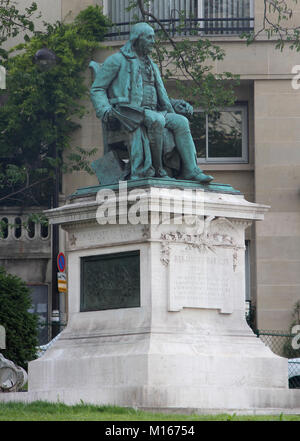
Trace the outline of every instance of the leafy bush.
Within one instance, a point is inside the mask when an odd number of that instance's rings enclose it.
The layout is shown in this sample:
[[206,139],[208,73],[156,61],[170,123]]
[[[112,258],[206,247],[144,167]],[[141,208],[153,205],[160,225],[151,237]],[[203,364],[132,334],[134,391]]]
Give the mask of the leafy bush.
[[31,306],[31,298],[29,290],[23,280],[16,276],[6,273],[5,269],[0,266],[0,324],[5,327],[6,333],[6,349],[2,351],[3,355],[14,363],[27,369],[27,362],[36,358],[36,348],[38,344],[38,316],[27,311]]
[[111,25],[109,19],[103,15],[102,8],[96,5],[97,6],[90,6],[83,10],[79,13],[75,20],[75,27],[76,25],[81,36],[88,39],[91,38],[97,41],[102,41],[106,32],[107,32],[107,27]]

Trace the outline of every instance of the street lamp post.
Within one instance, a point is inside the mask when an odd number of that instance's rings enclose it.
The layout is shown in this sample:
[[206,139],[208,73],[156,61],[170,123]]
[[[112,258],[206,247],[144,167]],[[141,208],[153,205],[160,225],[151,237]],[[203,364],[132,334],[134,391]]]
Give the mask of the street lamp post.
[[[52,291],[52,303],[51,326],[51,337],[53,338],[60,332],[59,303],[59,296],[57,284],[57,263],[56,259],[59,252],[59,229],[58,225],[52,225],[51,233],[52,241]],[[57,64],[57,57],[54,52],[46,48],[42,48],[35,53],[34,60],[39,67],[43,71],[49,70]],[[56,162],[55,173],[52,208],[55,208],[59,206],[59,168]],[[57,160],[58,156],[56,140],[55,138],[53,156]],[[54,114],[53,123],[56,131],[56,120]]]

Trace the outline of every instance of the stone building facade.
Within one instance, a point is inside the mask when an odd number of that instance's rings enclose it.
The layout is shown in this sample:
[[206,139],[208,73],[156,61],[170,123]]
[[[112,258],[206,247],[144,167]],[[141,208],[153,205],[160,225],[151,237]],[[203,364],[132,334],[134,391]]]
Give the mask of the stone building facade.
[[[298,54],[287,46],[281,51],[275,48],[275,43],[263,36],[249,46],[240,38],[235,18],[239,18],[241,26],[260,28],[263,15],[263,0],[244,1],[248,8],[242,11],[234,8],[235,4],[242,3],[232,0],[232,15],[222,16],[222,0],[208,2],[215,5],[215,9],[207,9],[205,0],[194,2],[187,0],[164,0],[166,8],[158,11],[162,18],[175,18],[178,7],[195,7],[199,18],[209,18],[208,22],[215,26],[215,31],[204,27],[203,34],[225,50],[226,56],[224,61],[214,61],[214,70],[218,73],[226,71],[240,75],[240,84],[236,89],[236,104],[230,108],[224,109],[215,125],[219,131],[228,123],[236,126],[238,148],[235,153],[221,157],[211,154],[213,142],[209,132],[212,126],[199,109],[199,117],[205,128],[199,147],[199,163],[202,169],[215,177],[215,181],[231,185],[242,192],[248,201],[271,205],[264,221],[248,228],[246,247],[248,271],[245,283],[247,299],[256,307],[256,328],[267,330],[288,330],[292,319],[292,313],[295,303],[300,300],[300,108],[300,90],[292,88],[293,67],[299,65]],[[24,236],[24,248],[20,252],[22,240],[11,239],[1,240],[0,251],[2,262],[10,271],[19,274],[30,284],[37,283],[49,285],[49,264],[50,250],[47,239],[38,238],[33,247],[33,241]],[[51,4],[43,0],[38,0],[43,19],[50,21],[65,19],[70,21],[82,9],[91,4],[103,4],[104,11],[117,22],[125,24],[128,18],[124,11],[125,0],[112,1],[74,0],[52,0]],[[81,122],[82,128],[74,134],[74,145],[87,148],[99,147],[97,158],[103,154],[101,125],[88,101],[86,106],[90,111]],[[82,172],[64,176],[62,200],[80,187],[98,184],[97,179]],[[95,61],[102,62],[121,47],[127,38],[126,34],[107,38],[106,47],[95,53]],[[300,25],[300,5],[293,5],[294,12],[293,20]],[[39,260],[40,269],[34,272],[30,267],[35,257]],[[169,96],[176,97],[176,91],[172,85],[168,86]],[[1,214],[7,217],[15,214],[1,207]],[[127,32],[126,24],[118,28],[123,32]],[[91,83],[92,77],[88,71],[86,80]],[[220,21],[212,21],[220,17],[225,19],[221,26]],[[61,236],[61,252],[65,239]],[[24,6],[29,0],[21,2]],[[44,263],[39,253],[43,254]]]

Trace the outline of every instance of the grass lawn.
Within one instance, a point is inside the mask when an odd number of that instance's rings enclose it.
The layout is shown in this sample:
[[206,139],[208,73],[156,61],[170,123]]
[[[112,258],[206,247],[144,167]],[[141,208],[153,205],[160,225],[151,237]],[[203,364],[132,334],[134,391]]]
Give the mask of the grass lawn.
[[300,421],[300,415],[287,415],[283,414],[279,415],[261,416],[240,416],[233,414],[209,415],[185,415],[165,414],[145,412],[129,408],[124,408],[113,406],[100,406],[84,404],[84,403],[72,406],[68,406],[61,403],[50,403],[37,401],[28,404],[12,402],[8,403],[0,403],[0,421]]

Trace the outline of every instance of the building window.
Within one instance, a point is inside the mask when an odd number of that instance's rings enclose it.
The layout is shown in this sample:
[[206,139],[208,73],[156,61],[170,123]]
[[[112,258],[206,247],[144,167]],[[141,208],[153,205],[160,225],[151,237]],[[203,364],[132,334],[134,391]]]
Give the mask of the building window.
[[251,245],[249,240],[246,240],[245,243],[245,312],[246,320],[249,326],[255,331],[255,320],[256,310],[251,297],[251,276],[250,253],[250,249]]
[[48,343],[49,341],[50,330],[48,325],[49,319],[48,315],[49,315],[48,305],[49,301],[48,296],[48,285],[28,285],[30,291],[32,303],[31,307],[28,311],[32,313],[37,313],[39,320],[38,335],[39,345],[43,345]]
[[[171,34],[176,35],[186,36],[198,34],[203,35],[223,34],[232,35],[238,35],[244,32],[250,32],[253,28],[254,21],[253,16],[253,0],[161,0],[152,2],[145,3],[145,7],[161,21]],[[107,34],[107,38],[112,39],[124,39],[129,33],[131,25],[136,22],[137,17],[141,21],[142,17],[138,9],[126,11],[131,2],[130,0],[106,0],[104,3],[104,11],[109,17],[113,24],[111,31]],[[157,28],[156,23],[153,27]],[[180,30],[177,29],[180,24]]]
[[198,0],[199,8],[199,12],[204,19],[204,26],[205,34],[228,34],[226,35],[240,34],[250,29],[253,25],[253,0]]
[[204,111],[196,110],[191,120],[191,129],[197,152],[198,162],[203,163],[244,163],[248,162],[248,126],[247,105],[235,105],[237,106],[227,107],[222,110],[211,115],[207,115]]
[[251,241],[247,240],[245,242],[245,301],[247,302],[251,302],[251,290],[250,279],[251,281],[250,272],[250,242]]

